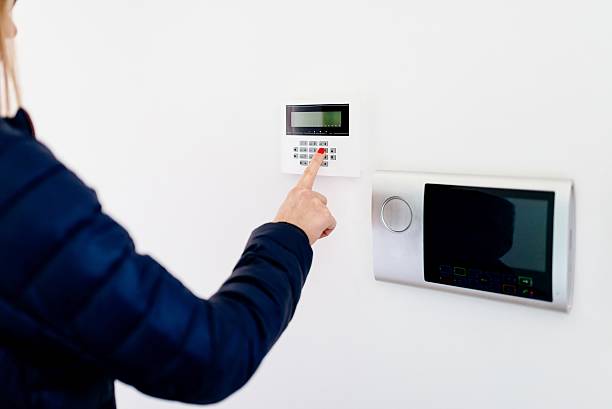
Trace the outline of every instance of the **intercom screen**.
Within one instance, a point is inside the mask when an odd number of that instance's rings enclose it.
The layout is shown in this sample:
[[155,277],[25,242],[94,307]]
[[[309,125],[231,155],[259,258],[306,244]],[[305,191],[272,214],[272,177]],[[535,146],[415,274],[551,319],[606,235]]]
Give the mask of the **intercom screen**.
[[424,261],[426,281],[448,285],[547,301],[552,301],[552,272],[554,193],[550,192],[428,184],[425,188],[424,213]]

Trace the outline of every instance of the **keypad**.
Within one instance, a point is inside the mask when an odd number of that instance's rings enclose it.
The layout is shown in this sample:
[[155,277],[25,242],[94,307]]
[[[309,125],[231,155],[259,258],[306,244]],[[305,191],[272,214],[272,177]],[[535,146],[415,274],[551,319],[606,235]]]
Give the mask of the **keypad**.
[[337,148],[329,146],[329,141],[299,141],[298,146],[292,147],[293,158],[299,161],[300,166],[306,166],[308,165],[319,148],[323,148],[325,152],[324,159],[321,166],[324,167],[330,167],[330,161],[337,161]]

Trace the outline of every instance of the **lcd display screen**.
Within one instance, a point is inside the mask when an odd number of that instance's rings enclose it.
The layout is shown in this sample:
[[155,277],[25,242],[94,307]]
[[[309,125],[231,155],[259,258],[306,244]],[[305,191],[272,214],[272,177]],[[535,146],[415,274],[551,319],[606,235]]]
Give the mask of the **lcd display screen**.
[[316,112],[295,112],[291,112],[291,126],[295,128],[308,128],[341,127],[342,121],[342,116],[340,111]]
[[329,136],[349,136],[349,104],[322,104],[318,105],[286,105],[286,135],[315,135],[320,136],[324,135]]
[[425,188],[424,227],[425,281],[552,302],[552,258],[554,203],[554,192],[549,192],[427,184]]

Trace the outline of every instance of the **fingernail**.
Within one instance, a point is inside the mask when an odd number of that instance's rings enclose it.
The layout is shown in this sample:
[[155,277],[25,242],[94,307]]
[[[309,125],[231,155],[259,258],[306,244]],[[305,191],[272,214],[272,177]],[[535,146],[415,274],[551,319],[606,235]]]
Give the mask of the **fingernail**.
[[319,148],[317,152],[319,154],[324,154],[325,152],[324,148]]

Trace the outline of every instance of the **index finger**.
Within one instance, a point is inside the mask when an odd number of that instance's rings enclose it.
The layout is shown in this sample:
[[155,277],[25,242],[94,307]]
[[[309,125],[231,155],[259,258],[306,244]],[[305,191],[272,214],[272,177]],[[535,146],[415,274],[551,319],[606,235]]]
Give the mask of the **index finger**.
[[317,152],[313,157],[309,165],[305,170],[303,175],[299,181],[298,184],[300,187],[312,190],[316,177],[324,159],[325,150],[323,148],[319,148]]

